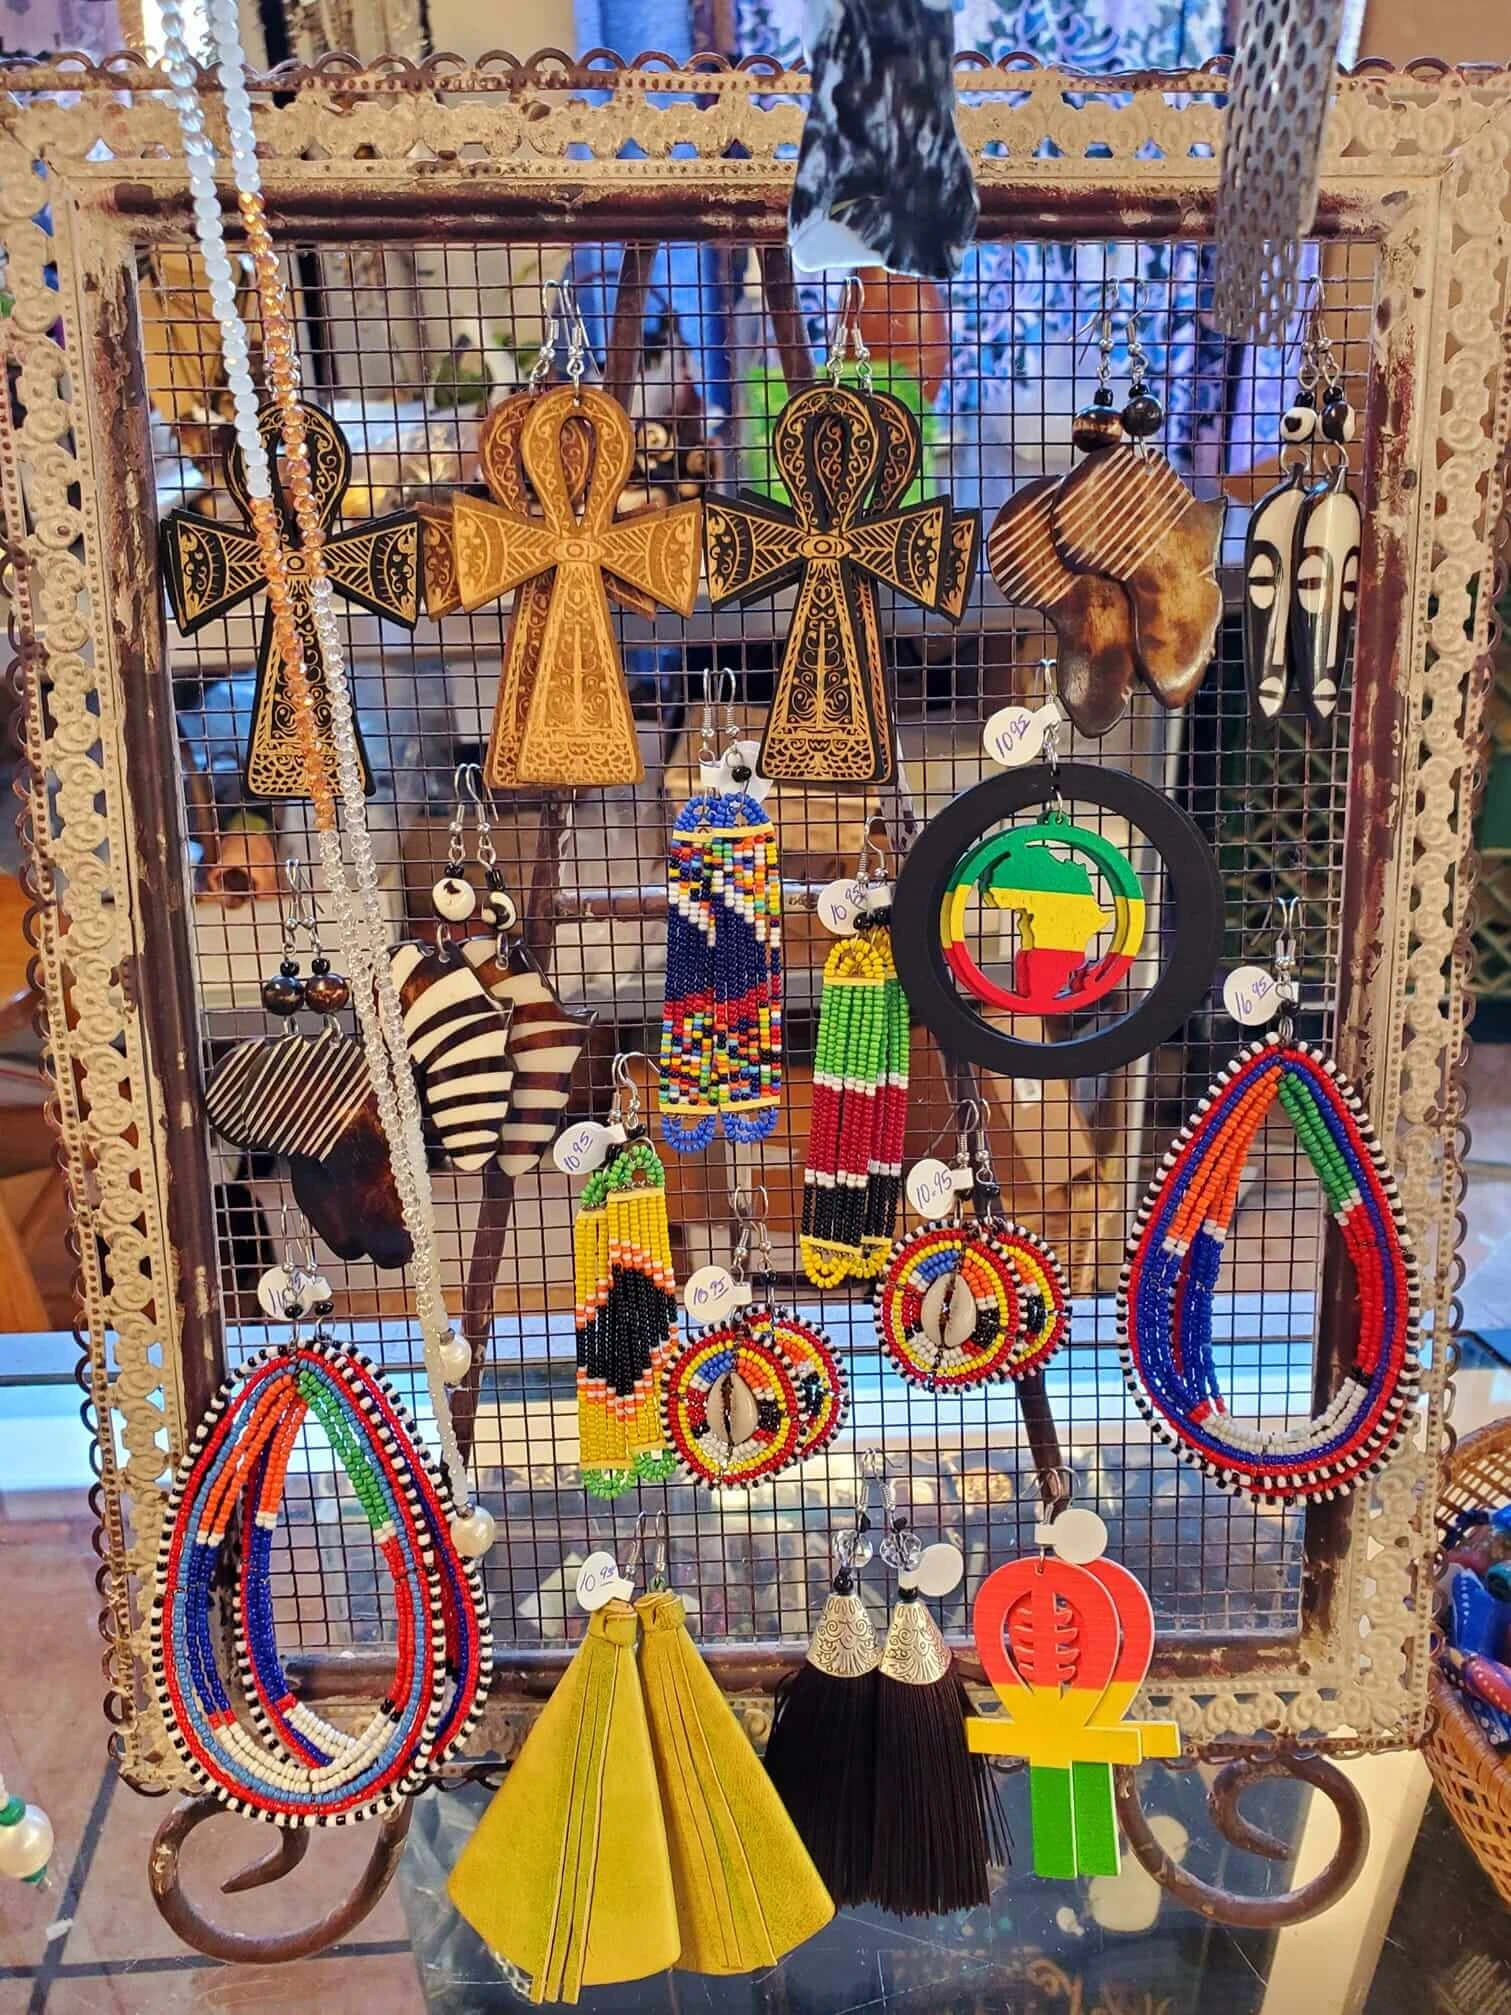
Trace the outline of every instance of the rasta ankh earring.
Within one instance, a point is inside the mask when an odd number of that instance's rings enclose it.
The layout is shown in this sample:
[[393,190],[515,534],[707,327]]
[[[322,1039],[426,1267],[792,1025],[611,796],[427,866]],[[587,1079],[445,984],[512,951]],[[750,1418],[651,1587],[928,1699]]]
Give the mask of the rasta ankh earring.
[[815,1054],[810,1125],[804,1172],[800,1254],[805,1273],[816,1286],[836,1286],[848,1278],[872,1279],[890,1251],[900,1193],[910,1071],[909,1017],[892,950],[892,893],[880,848],[866,838],[855,885],[865,891],[850,934],[838,937],[825,962]]
[[[321,946],[313,899],[304,886],[304,865],[291,856],[282,867],[290,895],[282,910],[283,954],[278,971],[262,981],[263,1007],[285,1023],[283,1034],[236,1043],[213,1067],[205,1087],[206,1114],[216,1133],[243,1151],[279,1155],[287,1161],[296,1202],[334,1253],[344,1260],[367,1258],[385,1269],[407,1265],[413,1253],[363,1044],[336,1019],[352,1000],[349,982],[334,971]],[[308,1035],[294,1026],[302,1012],[320,1017],[320,1033]],[[301,973],[297,951],[305,933],[313,950],[308,976]]]
[[[1395,1182],[1361,1099],[1324,1050],[1296,1040],[1292,1017],[1297,959],[1294,902],[1275,952],[1275,985],[1256,987],[1251,967],[1231,976],[1224,994],[1237,1018],[1251,1027],[1280,1013],[1279,1027],[1246,1045],[1214,1082],[1165,1156],[1139,1211],[1118,1292],[1118,1331],[1125,1379],[1156,1435],[1222,1486],[1271,1504],[1337,1497],[1377,1474],[1410,1426],[1418,1382],[1419,1278]],[[1359,1304],[1353,1361],[1320,1415],[1296,1425],[1265,1426],[1236,1419],[1229,1411],[1217,1379],[1212,1320],[1223,1252],[1238,1204],[1247,1156],[1276,1103],[1286,1113],[1324,1191],[1327,1209],[1353,1268]]]
[[1018,1756],[1028,1761],[1035,1873],[1042,1877],[1115,1876],[1121,1867],[1111,1766],[1179,1755],[1179,1732],[1173,1723],[1125,1720],[1150,1665],[1154,1642],[1154,1616],[1147,1592],[1127,1569],[1104,1559],[1107,1529],[1095,1512],[1070,1505],[1037,1525],[1038,1557],[1009,1562],[989,1575],[975,1598],[973,1628],[978,1656],[1004,1711],[1002,1717],[971,1716],[965,1727],[973,1754]]
[[[984,1100],[970,1099],[961,1110],[955,1167],[937,1198],[950,1215],[896,1241],[877,1286],[877,1332],[883,1347],[903,1376],[933,1392],[963,1390],[993,1380],[1021,1378],[1044,1365],[1068,1334],[1068,1291],[1061,1266],[1052,1249],[1034,1233],[996,1213],[993,1202],[999,1193],[986,1146]],[[978,1150],[973,1167],[968,1145],[971,1131],[978,1131]],[[964,1216],[965,1193],[974,1196],[974,1216]],[[911,1191],[921,1172],[916,1167],[909,1178]],[[927,1179],[917,1189],[937,1193]]]
[[[738,1190],[734,1199],[740,1232],[722,1296],[668,1367],[665,1390],[666,1436],[689,1476],[710,1488],[754,1487],[821,1452],[839,1431],[846,1408],[845,1386],[832,1343],[823,1331],[775,1301],[771,1287],[771,1242],[764,1218]],[[699,1275],[687,1284],[690,1302],[698,1299]]]
[[711,701],[705,705],[698,790],[677,815],[667,854],[668,927],[665,995],[660,1047],[659,1105],[663,1140],[680,1153],[704,1150],[720,1126],[727,1140],[747,1143],[769,1136],[776,1124],[782,1085],[781,879],[775,825],[750,790],[754,775],[734,739],[732,704],[726,716],[728,746],[721,762],[712,740]]

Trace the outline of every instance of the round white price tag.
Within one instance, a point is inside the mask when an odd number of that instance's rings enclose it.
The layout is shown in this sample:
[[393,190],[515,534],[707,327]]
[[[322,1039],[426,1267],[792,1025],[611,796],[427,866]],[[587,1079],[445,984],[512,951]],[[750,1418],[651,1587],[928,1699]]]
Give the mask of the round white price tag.
[[624,1585],[614,1555],[605,1551],[593,1551],[578,1569],[576,1584],[576,1599],[581,1607],[590,1612],[599,1609],[616,1596]]
[[1224,1005],[1229,1015],[1243,1027],[1260,1027],[1272,1020],[1282,1003],[1282,990],[1273,973],[1258,965],[1247,965],[1234,970],[1226,976],[1223,986]]
[[938,1542],[925,1547],[914,1578],[919,1592],[929,1598],[938,1599],[951,1594],[963,1579],[965,1568],[964,1557],[958,1548],[947,1542]]
[[909,1203],[915,1214],[928,1219],[941,1218],[952,1208],[956,1194],[952,1168],[936,1158],[927,1157],[914,1164],[907,1176],[906,1187]]
[[570,1125],[559,1135],[552,1148],[552,1159],[558,1170],[569,1176],[581,1176],[593,1172],[603,1164],[612,1138],[611,1129],[594,1121],[580,1121]]
[[1052,1522],[1036,1528],[1036,1542],[1047,1546],[1061,1559],[1073,1565],[1088,1565],[1104,1555],[1108,1542],[1108,1532],[1104,1521],[1091,1509],[1072,1505],[1061,1511]]
[[[720,789],[726,792],[742,790],[759,804],[763,804],[774,787],[774,781],[758,772],[757,761],[760,744],[757,740],[737,741],[725,752],[720,764]],[[735,776],[736,769],[748,770],[749,775],[742,779]]]
[[831,882],[820,891],[817,901],[817,911],[821,920],[832,933],[842,936],[854,935],[857,918],[866,907],[867,883],[860,879],[848,879]]
[[1000,708],[990,716],[983,729],[983,749],[990,759],[1005,767],[1018,767],[1034,760],[1041,754],[1047,724],[1044,718],[1045,709],[1034,710],[1019,705]]
[[283,1266],[273,1266],[264,1271],[257,1283],[257,1298],[263,1313],[271,1318],[287,1320],[290,1303],[298,1305],[303,1278],[297,1279]]
[[700,1326],[720,1321],[750,1299],[749,1285],[735,1279],[727,1267],[713,1263],[695,1271],[684,1284],[682,1298],[685,1313],[690,1321]]

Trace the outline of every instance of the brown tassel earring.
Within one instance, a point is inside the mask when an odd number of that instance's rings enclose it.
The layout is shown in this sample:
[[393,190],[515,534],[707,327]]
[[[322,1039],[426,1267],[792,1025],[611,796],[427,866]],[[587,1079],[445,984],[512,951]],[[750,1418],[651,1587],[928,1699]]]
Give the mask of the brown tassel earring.
[[965,1722],[972,1710],[959,1670],[922,1597],[947,1594],[959,1581],[964,1567],[957,1549],[943,1545],[924,1549],[906,1517],[895,1512],[895,1484],[884,1478],[883,1493],[888,1528],[880,1553],[898,1572],[898,1594],[877,1674],[876,1813],[867,1899],[898,1915],[933,1916],[986,1904],[990,1896],[989,1866],[1007,1863],[1007,1833],[994,1772],[967,1745]]
[[[880,1650],[858,1586],[858,1574],[873,1555],[864,1482],[854,1527],[836,1536],[837,1572],[802,1666],[779,1686],[765,1757],[767,1771],[837,1908],[868,1900],[876,1819],[876,1740]],[[867,1479],[875,1469],[862,1457]]]

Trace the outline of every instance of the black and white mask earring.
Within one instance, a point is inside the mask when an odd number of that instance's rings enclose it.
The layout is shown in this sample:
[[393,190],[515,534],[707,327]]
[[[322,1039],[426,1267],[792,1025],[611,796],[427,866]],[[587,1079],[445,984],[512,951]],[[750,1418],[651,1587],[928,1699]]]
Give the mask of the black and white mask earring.
[[1275,719],[1284,707],[1289,681],[1289,646],[1297,528],[1306,498],[1306,482],[1318,420],[1315,395],[1308,380],[1309,364],[1303,363],[1296,399],[1281,418],[1282,481],[1259,501],[1251,513],[1245,544],[1244,587],[1244,659],[1251,710],[1263,720]]
[[1327,472],[1308,492],[1297,524],[1295,543],[1295,597],[1289,643],[1291,670],[1310,715],[1321,726],[1335,714],[1353,632],[1358,595],[1362,523],[1360,504],[1351,486],[1347,447],[1355,435],[1355,420],[1326,333],[1319,325],[1320,371],[1325,389],[1318,424]]

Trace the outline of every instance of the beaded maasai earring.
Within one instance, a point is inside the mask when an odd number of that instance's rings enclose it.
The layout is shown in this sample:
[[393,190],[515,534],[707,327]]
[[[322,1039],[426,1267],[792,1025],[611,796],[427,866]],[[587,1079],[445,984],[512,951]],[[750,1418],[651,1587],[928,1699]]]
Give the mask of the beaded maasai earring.
[[[283,1034],[237,1043],[213,1068],[205,1088],[206,1115],[215,1131],[233,1145],[249,1152],[280,1155],[287,1160],[295,1200],[333,1252],[344,1260],[367,1258],[383,1268],[407,1265],[412,1251],[364,1046],[356,1036],[343,1031],[336,1018],[352,1000],[349,981],[334,972],[321,947],[313,902],[303,888],[303,865],[291,857],[283,866],[291,895],[282,915],[283,955],[278,972],[262,981],[261,997],[265,1010],[286,1022]],[[306,1035],[295,1028],[294,1018],[305,1011],[321,1017],[320,1032]],[[301,975],[297,951],[304,932],[313,946],[310,973]]]
[[[189,1774],[232,1810],[285,1826],[344,1822],[390,1810],[425,1785],[434,1769],[467,1739],[491,1677],[491,1642],[480,1578],[453,1538],[454,1507],[447,1483],[431,1468],[397,1393],[368,1360],[325,1334],[329,1287],[293,1260],[263,1276],[258,1296],[292,1324],[291,1340],[254,1356],[224,1387],[203,1418],[174,1482],[160,1539],[152,1614],[152,1675],[165,1725]],[[312,1415],[358,1499],[391,1582],[400,1623],[398,1660],[385,1697],[364,1727],[351,1730],[330,1724],[295,1696],[280,1660],[272,1589],[274,1540],[288,1469],[300,1428]],[[233,1521],[239,1521],[240,1572],[224,1578],[236,1611],[236,1648],[246,1715],[235,1707],[216,1658],[215,1594]],[[298,1330],[306,1316],[316,1324],[307,1340]]]
[[[1064,1275],[1054,1251],[1031,1231],[995,1214],[964,1217],[964,1194],[973,1192],[979,1208],[999,1191],[983,1144],[973,1169],[967,1147],[968,1128],[985,1123],[977,1102],[977,1117],[962,1116],[955,1167],[950,1171],[949,1220],[930,1224],[896,1242],[877,1288],[877,1329],[880,1342],[904,1377],[932,1391],[959,1390],[992,1380],[1015,1379],[1041,1367],[1066,1339],[1068,1299]],[[917,1179],[943,1164],[928,1163],[911,1172],[910,1193],[943,1195],[934,1183]]]
[[1128,1569],[1104,1559],[1107,1529],[1095,1512],[1072,1506],[1035,1527],[1038,1556],[1005,1564],[986,1579],[976,1597],[972,1624],[979,1659],[1003,1709],[1003,1717],[969,1717],[966,1736],[973,1753],[1022,1757],[1028,1761],[1035,1873],[1042,1877],[1115,1876],[1121,1868],[1111,1766],[1179,1756],[1180,1736],[1175,1724],[1124,1719],[1149,1669],[1154,1643],[1154,1617],[1148,1594]]
[[[837,1434],[847,1408],[844,1381],[831,1342],[824,1332],[774,1302],[771,1286],[771,1245],[764,1217],[755,1216],[742,1191],[736,1194],[736,1214],[742,1227],[721,1299],[707,1306],[707,1324],[695,1332],[667,1372],[665,1398],[667,1437],[689,1476],[711,1488],[751,1487],[820,1452]],[[754,1252],[755,1286],[746,1283]]]
[[[1419,1278],[1394,1179],[1358,1094],[1323,1050],[1295,1040],[1292,1016],[1297,997],[1293,902],[1276,949],[1274,981],[1262,989],[1263,968],[1241,968],[1224,987],[1231,1012],[1249,1026],[1281,1013],[1280,1026],[1244,1047],[1215,1081],[1165,1156],[1138,1214],[1118,1293],[1118,1329],[1124,1372],[1134,1399],[1158,1436],[1221,1485],[1271,1504],[1340,1496],[1379,1471],[1411,1423],[1418,1379]],[[1220,1390],[1213,1344],[1213,1315],[1223,1251],[1232,1226],[1249,1152],[1276,1101],[1290,1119],[1323,1189],[1329,1213],[1353,1266],[1360,1309],[1352,1363],[1321,1415],[1297,1425],[1263,1426],[1234,1419]]]
[[[675,1350],[676,1291],[665,1197],[665,1172],[641,1123],[641,1108],[625,1055],[615,1057],[616,1100],[607,1139],[621,1136],[607,1162],[590,1173],[573,1225],[580,1461],[584,1488],[595,1497],[612,1497],[642,1481],[660,1481],[674,1473],[676,1460],[666,1453],[662,1419],[662,1390],[669,1358]],[[629,1095],[622,1118],[620,1096]]]
[[781,1096],[782,989],[780,872],[774,823],[748,788],[754,776],[734,745],[717,764],[706,709],[699,789],[677,816],[667,854],[668,929],[665,1001],[661,1032],[659,1097],[663,1140],[679,1152],[702,1151],[712,1142],[717,1126],[730,1141],[751,1143],[773,1132]]
[[880,870],[880,852],[868,838],[862,855],[863,905],[854,916],[853,935],[840,937],[825,962],[814,1067],[811,1120],[804,1177],[800,1254],[807,1277],[818,1287],[836,1286],[848,1278],[874,1278],[890,1250],[900,1193],[910,1065],[910,1019],[892,953],[891,890]]

